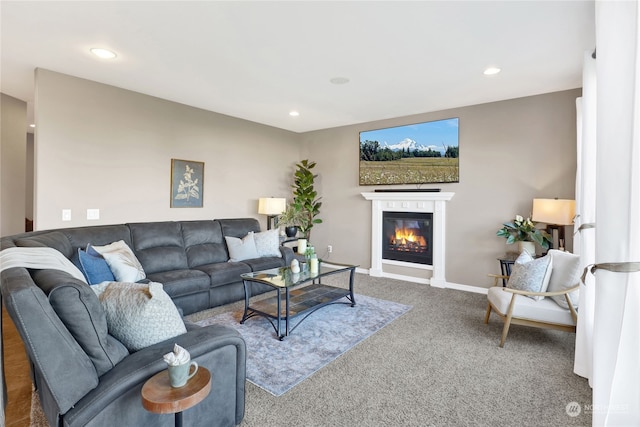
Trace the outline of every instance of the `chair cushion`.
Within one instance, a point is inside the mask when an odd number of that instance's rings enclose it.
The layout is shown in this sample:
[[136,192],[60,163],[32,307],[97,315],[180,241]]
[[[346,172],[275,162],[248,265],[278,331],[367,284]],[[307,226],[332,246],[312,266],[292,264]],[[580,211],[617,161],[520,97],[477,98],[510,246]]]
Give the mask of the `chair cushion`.
[[[516,301],[513,312],[513,317],[523,319],[566,325],[576,325],[569,310],[561,307],[549,298],[537,301],[520,295],[515,295]],[[495,286],[488,289],[488,299],[499,313],[504,316],[508,311],[509,305],[513,294],[505,290],[500,286]]]
[[[523,251],[514,263],[508,283],[507,287],[514,289],[532,292],[544,292],[547,290],[552,270],[552,258],[548,255],[534,260],[528,252]],[[543,296],[526,296],[537,301],[543,299]]]
[[[552,249],[547,253],[553,258],[553,268],[547,291],[551,292],[560,291],[573,287],[580,282],[581,271],[580,264],[580,259],[579,255],[574,254],[567,252]],[[557,296],[552,296],[555,302],[562,307],[568,309],[569,307],[564,294]],[[569,293],[574,308],[578,309],[579,299],[579,290]]]

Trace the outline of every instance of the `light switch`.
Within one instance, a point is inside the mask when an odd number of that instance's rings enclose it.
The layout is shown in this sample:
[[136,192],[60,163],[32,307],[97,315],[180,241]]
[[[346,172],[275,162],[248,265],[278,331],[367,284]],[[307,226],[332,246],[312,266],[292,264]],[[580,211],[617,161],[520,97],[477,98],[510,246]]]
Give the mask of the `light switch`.
[[100,216],[99,209],[87,209],[87,220],[98,220]]
[[63,209],[62,212],[62,221],[71,221],[71,210],[69,209]]

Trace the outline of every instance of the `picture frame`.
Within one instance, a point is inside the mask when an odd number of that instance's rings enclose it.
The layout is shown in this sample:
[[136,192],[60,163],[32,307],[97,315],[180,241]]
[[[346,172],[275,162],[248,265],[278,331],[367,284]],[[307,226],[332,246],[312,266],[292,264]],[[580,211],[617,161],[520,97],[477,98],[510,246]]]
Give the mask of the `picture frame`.
[[459,118],[446,119],[360,132],[359,141],[360,152],[359,161],[359,185],[425,184],[432,183],[459,183]]
[[170,208],[203,208],[203,203],[204,165],[204,162],[176,159],[171,159],[171,181]]

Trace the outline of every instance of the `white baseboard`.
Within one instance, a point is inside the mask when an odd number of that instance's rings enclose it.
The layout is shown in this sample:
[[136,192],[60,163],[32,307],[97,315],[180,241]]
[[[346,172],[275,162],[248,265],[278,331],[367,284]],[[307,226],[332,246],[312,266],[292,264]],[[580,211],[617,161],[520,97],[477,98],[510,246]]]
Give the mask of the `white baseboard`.
[[[488,292],[488,288],[469,285],[454,283],[450,282],[446,282],[444,288],[458,290],[462,291],[482,294],[486,295]],[[409,276],[396,274],[388,273],[383,272],[381,277],[385,277],[397,280],[405,281],[422,284],[429,284],[429,279],[418,278]],[[358,267],[355,272],[369,275],[369,269],[362,268]]]

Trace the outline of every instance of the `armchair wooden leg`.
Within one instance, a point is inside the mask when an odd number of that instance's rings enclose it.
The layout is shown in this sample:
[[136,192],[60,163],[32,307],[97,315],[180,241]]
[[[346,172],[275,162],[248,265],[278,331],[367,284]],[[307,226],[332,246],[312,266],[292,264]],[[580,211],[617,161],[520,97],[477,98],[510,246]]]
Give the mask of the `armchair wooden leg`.
[[499,346],[501,348],[503,348],[509,330],[511,319],[509,316],[505,321],[502,334],[501,339]]
[[492,308],[490,303],[489,302],[487,306],[486,315],[484,321],[485,324],[489,324],[488,323],[490,317],[491,311]]

